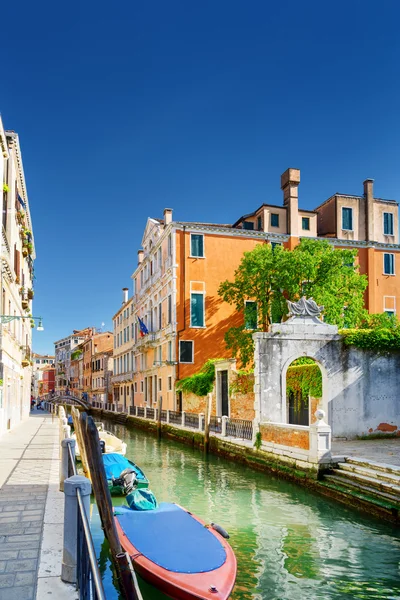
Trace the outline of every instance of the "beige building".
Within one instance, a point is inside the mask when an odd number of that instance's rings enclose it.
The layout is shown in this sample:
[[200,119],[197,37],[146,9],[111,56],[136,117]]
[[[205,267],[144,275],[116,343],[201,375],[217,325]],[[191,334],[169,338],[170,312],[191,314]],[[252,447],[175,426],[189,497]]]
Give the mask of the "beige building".
[[1,259],[1,289],[0,360],[0,433],[12,428],[29,414],[32,376],[32,329],[35,325],[32,315],[33,283],[33,267],[35,256],[35,249],[27,191],[18,134],[12,131],[5,131],[0,118],[0,180],[2,187],[2,214]]
[[125,406],[133,406],[134,396],[133,374],[135,369],[135,365],[133,347],[135,331],[134,310],[133,298],[128,298],[128,288],[123,288],[123,301],[122,306],[113,317],[114,334],[113,351],[113,374],[112,378],[113,392],[113,400],[117,403],[121,403]]
[[39,384],[43,379],[43,372],[49,368],[54,366],[55,360],[55,356],[49,355],[41,355],[36,353],[32,353],[33,367],[32,380],[32,384],[31,388],[32,394],[35,398],[39,395]]

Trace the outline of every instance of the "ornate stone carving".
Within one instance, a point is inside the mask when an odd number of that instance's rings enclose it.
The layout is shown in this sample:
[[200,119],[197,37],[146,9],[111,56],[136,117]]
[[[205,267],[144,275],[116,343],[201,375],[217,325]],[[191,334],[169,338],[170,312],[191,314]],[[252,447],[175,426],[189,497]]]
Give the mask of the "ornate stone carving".
[[325,307],[321,306],[318,306],[316,302],[311,298],[307,299],[304,295],[298,302],[292,302],[287,299],[287,303],[289,310],[289,316],[300,317],[313,317],[318,318]]

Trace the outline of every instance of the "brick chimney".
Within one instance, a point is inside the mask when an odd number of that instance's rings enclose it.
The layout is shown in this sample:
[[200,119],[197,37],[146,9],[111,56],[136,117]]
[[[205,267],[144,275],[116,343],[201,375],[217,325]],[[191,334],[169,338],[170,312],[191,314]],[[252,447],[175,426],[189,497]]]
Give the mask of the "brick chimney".
[[367,179],[363,182],[364,190],[364,196],[366,200],[365,212],[366,216],[366,237],[367,241],[374,241],[374,204],[373,187],[374,179]]
[[168,208],[165,208],[164,211],[164,224],[165,226],[172,222],[172,218],[173,210]]
[[141,248],[140,251],[139,249],[137,253],[138,255],[138,265],[143,262],[144,256],[144,252]]
[[287,214],[288,234],[297,237],[299,236],[298,199],[298,188],[300,181],[300,170],[298,169],[288,168],[281,176],[281,187],[284,196],[283,203],[286,208],[287,206]]
[[123,296],[123,304],[125,304],[128,300],[128,290],[129,292],[128,288],[122,288]]

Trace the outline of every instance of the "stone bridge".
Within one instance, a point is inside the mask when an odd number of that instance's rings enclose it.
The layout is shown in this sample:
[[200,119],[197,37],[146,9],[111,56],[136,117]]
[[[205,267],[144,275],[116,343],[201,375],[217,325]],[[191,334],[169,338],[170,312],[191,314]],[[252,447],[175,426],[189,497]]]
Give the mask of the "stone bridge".
[[80,398],[74,396],[68,395],[56,395],[54,396],[48,395],[45,399],[46,401],[56,403],[76,404],[86,409],[90,409],[90,404],[86,401],[85,401]]

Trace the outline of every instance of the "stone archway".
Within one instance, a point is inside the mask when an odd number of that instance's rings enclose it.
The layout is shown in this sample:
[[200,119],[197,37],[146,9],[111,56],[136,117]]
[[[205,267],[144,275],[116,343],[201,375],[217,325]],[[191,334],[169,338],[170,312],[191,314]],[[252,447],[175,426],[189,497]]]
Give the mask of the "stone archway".
[[255,347],[255,413],[257,422],[287,423],[286,408],[286,377],[288,368],[294,360],[305,356],[313,359],[318,365],[322,374],[323,396],[322,403],[323,409],[326,413],[328,422],[331,422],[331,402],[334,392],[333,379],[343,368],[341,357],[341,339],[336,326],[329,325],[314,317],[293,317],[284,323],[272,324],[270,333],[254,333]]

